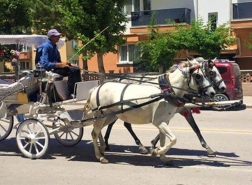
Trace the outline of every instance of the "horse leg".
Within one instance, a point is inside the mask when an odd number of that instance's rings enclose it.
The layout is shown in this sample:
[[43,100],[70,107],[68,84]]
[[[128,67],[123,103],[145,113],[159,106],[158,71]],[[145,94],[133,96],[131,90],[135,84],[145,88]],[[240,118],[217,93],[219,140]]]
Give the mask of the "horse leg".
[[[203,148],[205,148],[207,152],[207,155],[210,157],[215,157],[216,155],[214,151],[209,147],[201,134],[201,133],[195,121],[191,112],[191,110],[188,110],[189,114],[189,116],[187,117],[185,117],[187,121],[193,130],[196,134]],[[182,115],[184,115],[181,112],[179,113]]]
[[139,152],[142,154],[147,154],[148,152],[148,150],[143,146],[141,142],[132,129],[132,127],[130,123],[124,122],[124,125],[127,129],[133,138],[134,138],[135,142],[139,147]]
[[152,149],[156,148],[156,145],[159,140],[159,136],[160,138],[159,133],[151,142],[151,147]]
[[106,145],[101,132],[100,132],[99,136],[98,136],[100,144],[100,152],[103,156],[105,152]]
[[100,133],[102,128],[103,122],[102,120],[98,120],[100,121],[96,121],[96,124],[95,122],[94,127],[91,133],[92,138],[93,140],[93,144],[96,158],[102,163],[106,164],[107,162],[108,164],[108,161],[101,153],[98,143],[98,140],[97,142],[99,135],[102,133]]
[[[94,149],[96,158],[102,163],[104,164],[108,163],[108,160],[101,154],[104,153],[105,147],[105,143],[102,136],[101,131],[104,126],[110,123],[111,123],[117,119],[116,117],[106,117],[108,118],[100,119],[96,120],[94,123],[93,128],[93,132],[92,130],[91,134],[93,141]],[[98,142],[98,138],[99,138],[101,146],[102,147],[99,147]]]
[[[160,134],[160,147],[153,150],[151,154],[154,156],[160,155],[160,159],[164,162],[166,162],[170,161],[170,158],[166,157],[165,158],[165,153],[174,145],[175,145],[177,140],[176,137],[170,129],[167,123],[163,122],[161,124],[157,125],[158,130],[159,128]],[[170,142],[166,145],[165,144],[165,136],[169,138]]]
[[116,121],[115,119],[115,121],[108,125],[104,138],[106,146],[105,150],[107,151],[111,150],[110,149],[108,142],[109,137],[111,132],[111,130],[113,126]]

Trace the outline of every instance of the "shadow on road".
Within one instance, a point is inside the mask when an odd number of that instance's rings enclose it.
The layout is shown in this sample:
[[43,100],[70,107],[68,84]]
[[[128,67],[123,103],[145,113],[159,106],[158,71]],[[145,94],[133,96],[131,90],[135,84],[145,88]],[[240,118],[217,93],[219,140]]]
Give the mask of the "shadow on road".
[[[151,157],[151,154],[145,155],[138,154],[139,150],[137,146],[124,146],[110,145],[111,151],[105,153],[106,158],[110,161],[108,163],[124,165],[147,166],[153,166],[157,168],[165,167],[174,168],[181,168],[187,166],[194,166],[201,165],[217,167],[245,166],[252,166],[252,161],[248,161],[240,160],[238,155],[234,153],[216,152],[216,157],[207,158],[206,151],[202,150],[193,150],[178,148],[174,148],[170,149],[166,156],[172,156],[172,162],[167,165],[160,161],[159,157]],[[53,160],[59,157],[64,157],[70,161],[89,162],[97,162],[97,161],[94,155],[93,144],[88,140],[83,140],[77,145],[73,147],[66,147],[59,144],[56,139],[51,139],[47,154],[44,156],[42,160]],[[17,146],[15,138],[11,138],[0,142],[0,159],[2,155],[3,156],[22,156],[22,155]]]

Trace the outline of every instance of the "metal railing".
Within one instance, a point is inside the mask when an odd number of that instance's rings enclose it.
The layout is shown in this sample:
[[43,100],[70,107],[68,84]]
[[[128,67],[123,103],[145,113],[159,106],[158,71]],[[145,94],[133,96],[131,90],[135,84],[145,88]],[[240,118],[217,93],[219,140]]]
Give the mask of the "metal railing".
[[244,3],[234,3],[233,6],[233,20],[242,19],[252,19],[252,2],[246,2]]
[[241,76],[242,82],[252,82],[252,70],[240,70],[241,72]]
[[132,12],[131,15],[131,23],[132,27],[137,26],[146,26],[150,24],[151,16],[155,11],[156,23],[159,24],[168,24],[167,21],[170,20],[171,22],[180,23],[186,23],[190,24],[191,18],[191,10],[186,8],[178,8],[174,9],[170,9],[154,10],[146,11]]

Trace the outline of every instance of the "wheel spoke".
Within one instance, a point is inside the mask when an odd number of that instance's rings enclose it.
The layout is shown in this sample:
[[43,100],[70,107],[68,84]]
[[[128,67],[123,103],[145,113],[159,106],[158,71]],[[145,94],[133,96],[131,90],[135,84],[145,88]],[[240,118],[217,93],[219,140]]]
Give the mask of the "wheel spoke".
[[32,134],[32,130],[31,132],[29,124],[27,124],[27,128],[29,132],[29,134]]
[[36,126],[34,122],[33,124],[33,132],[35,132],[35,126]]
[[77,133],[72,130],[70,133],[71,133],[78,137],[79,135]]
[[36,145],[37,143],[43,150],[44,148],[44,144],[43,146],[40,142],[36,141]]
[[39,153],[39,151],[37,147],[36,143],[33,143],[37,154]]
[[32,148],[32,144],[30,144],[29,153],[31,153]]
[[63,131],[62,133],[59,137],[61,138],[65,133]]
[[0,120],[1,121],[8,123],[10,122],[10,119],[3,118],[1,119]]
[[29,144],[30,143],[25,143],[27,144],[23,146],[23,149],[25,149]]
[[42,129],[42,127],[36,134],[35,136],[37,136],[39,134]]
[[73,135],[72,137],[71,131],[69,134],[72,140],[74,140]]
[[0,127],[6,132],[8,131],[0,124]]
[[66,133],[65,141],[66,139],[67,141],[68,135],[68,133]]

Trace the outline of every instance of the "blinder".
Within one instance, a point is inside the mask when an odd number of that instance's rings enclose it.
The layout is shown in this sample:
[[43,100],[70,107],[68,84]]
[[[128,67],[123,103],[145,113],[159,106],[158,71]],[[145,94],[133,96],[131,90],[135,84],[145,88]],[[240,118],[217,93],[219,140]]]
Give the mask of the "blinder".
[[198,82],[202,81],[203,78],[201,74],[197,73],[196,73],[192,75],[194,78],[196,82]]
[[209,71],[209,75],[211,79],[212,78],[216,76],[216,72],[214,71]]

